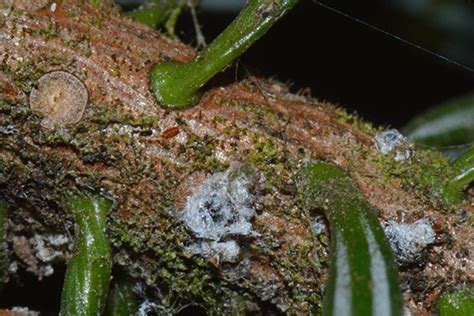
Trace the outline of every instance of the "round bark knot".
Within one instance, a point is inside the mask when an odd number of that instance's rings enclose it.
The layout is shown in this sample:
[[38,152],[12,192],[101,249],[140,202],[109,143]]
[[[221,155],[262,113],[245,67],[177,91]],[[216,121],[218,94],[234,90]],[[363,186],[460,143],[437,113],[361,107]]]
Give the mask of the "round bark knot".
[[63,126],[76,123],[81,119],[88,101],[88,95],[87,90],[82,81],[70,73],[63,71],[55,71],[43,75],[38,81],[38,86],[31,91],[29,100],[31,109],[40,112],[45,116],[40,125],[46,128],[52,128],[55,126]]
[[5,4],[9,5],[13,5],[16,9],[23,11],[26,11],[33,12],[43,8],[44,7],[49,3],[49,0],[6,0]]

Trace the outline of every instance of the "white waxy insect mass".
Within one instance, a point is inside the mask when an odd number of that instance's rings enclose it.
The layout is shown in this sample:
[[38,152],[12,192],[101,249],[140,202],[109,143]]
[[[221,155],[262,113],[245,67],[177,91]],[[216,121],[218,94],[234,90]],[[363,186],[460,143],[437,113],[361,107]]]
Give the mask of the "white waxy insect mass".
[[76,123],[81,119],[88,101],[88,93],[86,88],[82,81],[70,73],[62,71],[55,71],[43,75],[38,81],[38,86],[31,91],[29,100],[31,109],[40,112],[44,117],[41,123],[42,127],[51,129],[57,126],[63,126]]
[[421,219],[411,223],[399,223],[391,220],[386,223],[384,228],[386,237],[389,241],[398,263],[402,266],[420,262],[423,258],[427,246],[435,241],[436,235],[428,219]]
[[241,164],[230,168],[224,172],[217,173],[205,180],[199,188],[186,202],[183,219],[187,227],[193,232],[196,237],[209,240],[219,241],[230,235],[255,235],[250,222],[251,218],[255,215],[255,209],[252,204],[256,197],[253,191],[256,182],[258,178],[257,172],[251,165]]
[[397,129],[389,129],[384,131],[377,133],[374,137],[375,142],[378,149],[383,155],[387,155],[393,151],[396,150],[394,159],[397,161],[402,161],[407,159],[411,157],[412,151],[408,148],[402,148],[405,147],[409,147],[408,141],[406,137],[400,133]]
[[236,241],[229,238],[240,236],[259,236],[252,228],[251,220],[257,211],[253,205],[258,196],[258,185],[261,181],[259,173],[253,166],[246,164],[238,164],[230,167],[226,172],[217,173],[206,179],[194,194],[188,198],[184,209],[183,220],[188,229],[198,238],[199,242],[188,247],[189,252],[207,257],[218,256],[219,261],[235,261],[239,254],[240,248]]

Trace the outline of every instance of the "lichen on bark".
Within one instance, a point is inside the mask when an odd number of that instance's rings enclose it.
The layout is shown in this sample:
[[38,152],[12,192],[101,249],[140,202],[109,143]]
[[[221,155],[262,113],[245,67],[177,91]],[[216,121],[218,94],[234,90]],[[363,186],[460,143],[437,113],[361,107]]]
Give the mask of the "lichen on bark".
[[[108,218],[108,233],[111,239],[115,265],[149,286],[159,288],[161,296],[154,299],[163,307],[172,313],[189,304],[202,306],[214,314],[268,310],[293,314],[307,313],[321,308],[322,285],[327,277],[327,234],[315,235],[310,227],[318,211],[305,209],[299,195],[298,178],[301,168],[311,161],[319,159],[337,164],[349,172],[371,204],[380,211],[379,218],[413,221],[423,217],[431,218],[439,242],[430,249],[426,266],[402,270],[406,303],[413,312],[431,311],[439,293],[453,284],[472,282],[472,219],[459,220],[459,210],[473,212],[472,195],[456,208],[447,208],[437,196],[436,176],[443,172],[448,162],[434,152],[415,150],[409,161],[394,162],[393,157],[380,155],[372,140],[377,129],[326,103],[289,93],[286,86],[275,81],[254,78],[211,88],[194,108],[169,113],[157,104],[148,88],[149,73],[153,65],[167,61],[187,62],[196,54],[193,49],[118,15],[117,10],[99,12],[81,1],[62,1],[53,13],[48,7],[30,13],[2,6],[0,13],[0,193],[9,206],[7,237],[10,247],[14,248],[12,238],[37,234],[73,234],[73,219],[60,203],[63,194],[78,186],[98,191],[114,200],[114,206]],[[222,262],[212,256],[204,257],[191,253],[188,246],[196,242],[196,237],[183,223],[183,209],[188,198],[211,176],[227,170],[234,163],[250,164],[260,172],[263,180],[251,225],[258,236],[233,236],[240,249],[238,261]],[[31,109],[28,97],[42,75],[53,71],[68,72],[83,82],[89,93],[88,103],[80,121],[49,129],[42,127],[43,115]],[[12,254],[9,258],[27,270],[29,263]],[[36,257],[34,247],[23,250]],[[71,253],[66,250],[62,260],[67,260]]]

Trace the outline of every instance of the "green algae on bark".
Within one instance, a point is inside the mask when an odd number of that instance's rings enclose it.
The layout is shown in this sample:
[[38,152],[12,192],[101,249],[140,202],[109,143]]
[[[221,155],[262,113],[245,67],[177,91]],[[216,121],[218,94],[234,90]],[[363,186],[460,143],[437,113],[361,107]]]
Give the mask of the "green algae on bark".
[[419,149],[409,149],[412,155],[408,159],[397,161],[391,155],[379,157],[379,162],[386,171],[387,175],[399,177],[402,182],[405,186],[413,188],[415,193],[422,199],[434,205],[440,205],[447,210],[452,210],[462,201],[465,196],[465,192],[469,186],[474,180],[474,149],[472,148],[467,151],[454,161],[450,163],[447,157],[444,157],[441,153],[437,151],[418,148]]

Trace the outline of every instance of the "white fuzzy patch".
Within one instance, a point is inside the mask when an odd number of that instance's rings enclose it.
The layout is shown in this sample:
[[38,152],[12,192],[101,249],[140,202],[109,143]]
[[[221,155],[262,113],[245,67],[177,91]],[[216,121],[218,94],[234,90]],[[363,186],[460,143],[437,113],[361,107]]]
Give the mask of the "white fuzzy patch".
[[[387,155],[394,150],[404,145],[408,145],[408,141],[406,137],[401,134],[398,130],[394,129],[390,129],[377,133],[374,137],[375,142],[378,149],[383,155]],[[408,148],[404,150],[397,150],[395,153],[395,161],[401,161],[410,158],[412,153]]]
[[36,234],[33,238],[32,242],[34,246],[36,253],[36,257],[43,262],[48,263],[53,262],[57,258],[61,258],[65,256],[65,255],[61,246],[67,245],[69,240],[67,236],[63,235],[40,235]]
[[186,226],[197,238],[201,239],[200,244],[195,244],[189,247],[189,251],[208,257],[214,255],[220,255],[223,261],[232,261],[237,257],[240,248],[235,241],[227,239],[237,236],[259,236],[252,228],[251,220],[256,212],[254,204],[256,197],[256,188],[260,179],[258,172],[254,167],[247,164],[238,164],[231,167],[226,171],[217,173],[206,179],[194,194],[187,199],[184,209],[183,220]]
[[388,221],[385,225],[384,230],[396,257],[400,265],[404,265],[418,262],[422,257],[427,246],[435,241],[436,234],[430,223],[427,219],[421,219],[410,224],[404,223],[400,223],[393,221]]
[[215,256],[217,260],[217,263],[222,262],[235,262],[238,258],[240,252],[240,248],[237,243],[233,240],[222,242],[205,242],[197,243],[192,245],[187,248],[192,253],[201,255],[207,257]]
[[318,216],[315,220],[311,222],[311,227],[313,231],[316,235],[318,235],[322,234],[326,227],[326,225],[322,216]]

